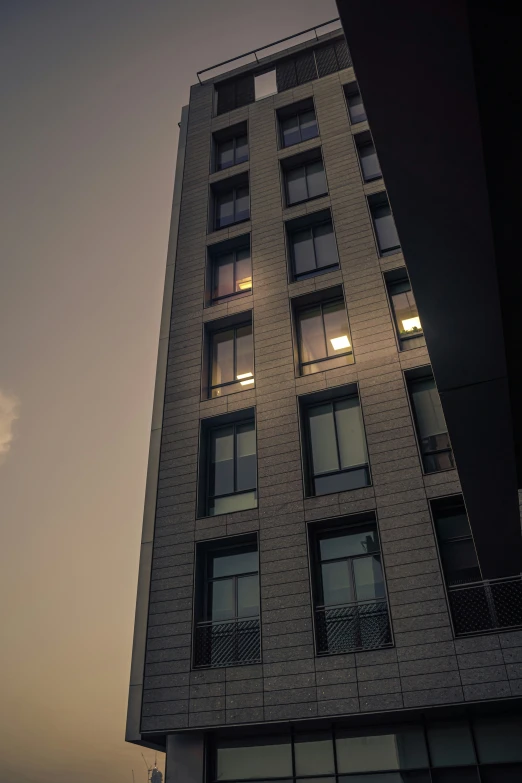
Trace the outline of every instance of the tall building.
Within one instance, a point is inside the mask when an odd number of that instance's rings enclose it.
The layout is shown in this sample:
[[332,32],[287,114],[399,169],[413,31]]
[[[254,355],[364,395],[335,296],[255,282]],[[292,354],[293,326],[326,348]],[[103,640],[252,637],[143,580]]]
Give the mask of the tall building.
[[[167,752],[166,783],[270,782],[311,783],[508,783],[522,780],[522,593],[517,483],[497,485],[500,509],[516,508],[516,530],[508,513],[481,523],[477,495],[491,490],[459,474],[463,439],[456,449],[437,387],[441,362],[437,324],[448,317],[439,289],[426,307],[430,327],[424,332],[423,307],[418,308],[394,214],[348,46],[338,22],[201,73],[182,115],[168,257],[146,496],[126,740]],[[466,447],[481,454],[487,424]],[[398,122],[391,132],[405,138],[415,130]],[[403,159],[405,177],[423,161]],[[433,367],[426,342],[434,344],[438,365]]]

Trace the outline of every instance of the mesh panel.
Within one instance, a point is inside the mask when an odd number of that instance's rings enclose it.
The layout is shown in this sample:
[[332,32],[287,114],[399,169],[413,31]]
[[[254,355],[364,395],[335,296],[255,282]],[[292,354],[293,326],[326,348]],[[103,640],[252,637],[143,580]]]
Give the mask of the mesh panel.
[[303,84],[317,78],[317,72],[313,52],[310,51],[296,58],[295,62],[297,74],[297,84]]
[[257,663],[261,660],[260,637],[260,625],[258,619],[224,623],[205,623],[195,628],[195,666],[213,667]]
[[236,108],[247,105],[254,102],[255,98],[254,75],[252,74],[247,74],[247,75],[236,80]]
[[218,98],[217,113],[220,114],[233,110],[235,107],[235,85],[233,81],[229,81],[217,85]]
[[491,582],[487,582],[466,587],[448,588],[449,599],[456,635],[463,635],[485,631],[512,628],[522,625],[522,581],[519,577]]
[[276,64],[276,71],[277,89],[279,93],[297,86],[297,80],[295,64],[295,60],[287,60]]
[[345,40],[342,40],[335,43],[335,51],[337,58],[339,70],[344,69],[352,66],[352,61],[351,56],[349,52],[347,44]]
[[337,58],[333,44],[327,46],[321,47],[315,50],[315,54],[316,58],[319,75],[319,77],[323,77],[329,74],[336,72],[338,69]]
[[392,643],[387,605],[385,601],[368,603],[331,609],[316,609],[316,625],[318,654],[329,654],[364,649],[371,649],[386,646]]

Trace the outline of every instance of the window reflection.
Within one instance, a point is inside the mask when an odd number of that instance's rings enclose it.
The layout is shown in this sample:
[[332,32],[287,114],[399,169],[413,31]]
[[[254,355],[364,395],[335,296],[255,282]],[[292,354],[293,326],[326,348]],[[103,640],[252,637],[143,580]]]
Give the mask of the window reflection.
[[253,421],[217,428],[210,431],[210,452],[208,486],[208,515],[215,515],[257,507],[257,467],[255,425]]

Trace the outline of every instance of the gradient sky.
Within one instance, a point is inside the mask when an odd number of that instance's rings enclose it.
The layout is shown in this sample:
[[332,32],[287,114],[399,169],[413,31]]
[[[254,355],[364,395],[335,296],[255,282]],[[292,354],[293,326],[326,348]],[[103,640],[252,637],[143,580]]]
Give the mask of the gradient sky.
[[161,302],[179,118],[198,69],[337,16],[334,0],[62,0],[0,0],[0,151],[0,629],[0,783],[129,783],[147,780],[140,750],[123,742],[144,489]]

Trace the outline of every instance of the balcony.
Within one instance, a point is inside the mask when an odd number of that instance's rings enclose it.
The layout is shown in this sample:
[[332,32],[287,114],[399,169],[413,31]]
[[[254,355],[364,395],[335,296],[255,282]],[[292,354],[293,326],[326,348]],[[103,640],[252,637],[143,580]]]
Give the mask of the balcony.
[[223,622],[202,622],[197,625],[195,631],[195,647],[194,654],[196,667],[218,667],[259,663],[261,659],[260,630],[260,624],[259,617],[247,620],[235,620]]
[[499,630],[509,630],[522,626],[522,575],[518,576],[469,584],[448,587],[448,595],[456,637]]
[[318,655],[352,652],[358,650],[372,649],[391,646],[392,640],[387,601],[381,600],[341,606],[329,607],[317,607],[315,612],[317,645]]

